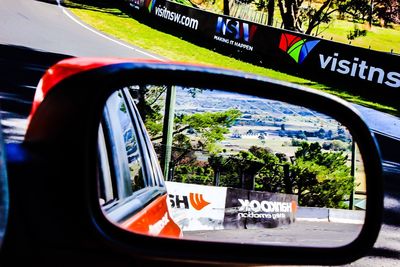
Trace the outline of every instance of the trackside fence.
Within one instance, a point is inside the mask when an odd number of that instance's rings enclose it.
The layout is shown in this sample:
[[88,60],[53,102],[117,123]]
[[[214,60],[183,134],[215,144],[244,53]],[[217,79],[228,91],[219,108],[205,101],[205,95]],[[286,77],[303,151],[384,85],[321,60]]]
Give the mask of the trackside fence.
[[269,67],[312,80],[323,82],[364,97],[385,103],[389,103],[400,106],[400,56],[395,54],[381,52],[357,47],[268,26],[236,18],[213,13],[164,0],[146,0],[141,4],[141,11],[158,19],[154,20],[164,26],[169,24],[175,29],[181,29],[181,34],[188,34],[202,42],[239,57],[243,60],[260,63]]

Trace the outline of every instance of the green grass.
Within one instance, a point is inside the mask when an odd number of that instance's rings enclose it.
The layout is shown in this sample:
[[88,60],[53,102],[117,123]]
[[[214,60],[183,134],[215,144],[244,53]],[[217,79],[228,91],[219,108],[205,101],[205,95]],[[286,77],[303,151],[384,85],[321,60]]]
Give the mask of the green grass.
[[[86,23],[101,31],[126,42],[152,52],[168,59],[185,62],[198,63],[215,66],[226,67],[232,69],[249,72],[277,79],[300,84],[318,84],[308,80],[288,75],[280,72],[267,69],[231,58],[198,46],[167,33],[160,32],[128,16],[118,9],[108,8],[102,8],[85,5],[79,5],[75,4],[69,8],[76,16]],[[73,6],[79,6],[79,8],[71,7]],[[71,0],[66,3],[71,3]]]
[[219,54],[208,49],[200,47],[172,35],[158,31],[150,27],[131,17],[127,14],[113,6],[113,2],[109,0],[103,0],[91,1],[90,5],[81,3],[77,0],[66,0],[66,4],[70,11],[81,20],[87,24],[111,36],[113,36],[128,43],[142,48],[165,58],[176,61],[204,64],[219,67],[227,68],[242,71],[302,85],[327,92],[340,97],[348,101],[389,113],[397,115],[399,111],[396,108],[375,103],[343,91],[316,82],[282,73],[277,71],[257,66]]
[[[364,24],[355,22],[351,20],[351,16],[349,15],[343,19],[339,19],[339,12],[332,13],[332,21],[328,24],[322,24],[318,29],[314,29],[312,33],[318,32],[318,37],[342,43],[349,44],[349,43],[354,46],[385,52],[391,52],[400,54],[400,25],[393,24],[393,25],[386,27],[382,27],[378,25],[373,25],[370,28],[367,22]],[[366,36],[356,38],[353,40],[346,39],[350,31],[354,31],[355,28],[362,30],[366,30]],[[313,1],[312,5],[318,9],[322,4],[320,1]],[[275,14],[280,14],[278,9]],[[305,23],[304,28],[306,28],[307,23]]]
[[379,51],[388,52],[400,53],[400,26],[398,25],[393,26],[393,28],[386,28],[373,25],[370,30],[367,25],[363,24],[356,24],[348,21],[342,20],[336,20],[329,26],[330,27],[319,35],[325,39],[332,39],[337,42],[348,43],[347,34],[356,27],[361,30],[367,30],[367,36],[359,37],[354,40],[351,40],[351,44],[359,47],[368,48]]

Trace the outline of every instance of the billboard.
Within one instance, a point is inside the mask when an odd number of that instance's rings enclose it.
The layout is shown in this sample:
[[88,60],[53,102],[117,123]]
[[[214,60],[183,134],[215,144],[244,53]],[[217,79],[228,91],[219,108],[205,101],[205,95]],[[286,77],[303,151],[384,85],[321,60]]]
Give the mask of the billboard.
[[183,231],[234,229],[244,229],[273,228],[295,222],[295,216],[297,209],[297,196],[293,195],[265,192],[253,191],[241,189],[200,185],[189,184],[173,182],[166,182],[168,197],[168,208],[172,218],[180,226]]
[[265,192],[242,190],[243,189],[228,188],[226,203],[226,207],[224,219],[224,229],[241,228],[249,229],[266,228],[274,228],[283,225],[295,222],[295,214],[297,210],[297,196],[293,195]]
[[201,185],[179,183],[175,182],[166,182],[168,198],[167,202],[170,213],[175,222],[180,226],[182,230],[212,230],[223,229],[223,224],[226,193],[227,189],[222,187],[205,186]]

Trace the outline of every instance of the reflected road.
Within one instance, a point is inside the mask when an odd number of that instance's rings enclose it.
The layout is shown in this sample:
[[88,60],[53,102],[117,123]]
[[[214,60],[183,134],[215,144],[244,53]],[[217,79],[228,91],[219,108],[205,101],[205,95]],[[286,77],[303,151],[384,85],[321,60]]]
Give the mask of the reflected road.
[[262,244],[290,246],[338,247],[349,243],[357,237],[362,228],[362,224],[352,224],[325,222],[318,222],[298,221],[292,224],[276,228],[258,229],[244,229],[196,231],[187,231],[183,233],[185,239],[214,241],[239,243]]

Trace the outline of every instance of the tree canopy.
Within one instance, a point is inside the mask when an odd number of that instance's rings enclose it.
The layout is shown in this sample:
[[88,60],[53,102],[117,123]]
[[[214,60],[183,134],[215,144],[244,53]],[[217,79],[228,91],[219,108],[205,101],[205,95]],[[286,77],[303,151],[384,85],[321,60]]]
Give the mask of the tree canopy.
[[[293,0],[252,0],[250,2],[255,4],[260,9],[266,9],[268,16],[268,25],[273,25],[276,7],[282,20],[282,24],[284,29],[301,32],[307,34],[313,33],[319,35],[324,28],[319,26],[325,25],[325,28],[336,18],[348,18],[359,23],[369,22],[370,25],[375,24],[386,26],[392,23],[400,23],[400,0],[329,0],[315,1]],[[347,36],[351,39],[365,33],[359,30],[354,30]]]
[[[241,188],[249,185],[249,181],[255,181],[249,186],[256,190],[280,193],[297,194],[299,203],[301,206],[330,207],[337,208],[346,206],[345,201],[348,200],[354,188],[354,178],[350,174],[350,168],[347,164],[348,160],[347,155],[343,152],[347,143],[343,141],[335,140],[321,144],[317,142],[310,142],[292,139],[297,149],[292,158],[283,153],[275,153],[263,143],[263,147],[254,145],[247,149],[229,153],[217,144],[225,139],[231,128],[242,115],[238,109],[232,108],[222,111],[211,112],[207,111],[188,113],[176,113],[174,120],[173,149],[172,154],[173,180],[180,182]],[[150,130],[153,141],[157,142],[162,131],[163,94],[166,89],[165,87],[147,87],[137,97],[147,126]],[[321,129],[315,133],[325,138],[329,137],[329,131]],[[199,91],[188,90],[193,98]],[[338,128],[337,135],[344,135],[343,129]],[[282,131],[286,126],[276,126]],[[247,131],[253,134],[255,131]]]

